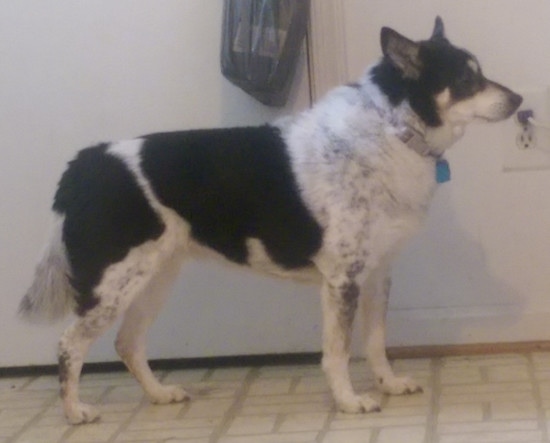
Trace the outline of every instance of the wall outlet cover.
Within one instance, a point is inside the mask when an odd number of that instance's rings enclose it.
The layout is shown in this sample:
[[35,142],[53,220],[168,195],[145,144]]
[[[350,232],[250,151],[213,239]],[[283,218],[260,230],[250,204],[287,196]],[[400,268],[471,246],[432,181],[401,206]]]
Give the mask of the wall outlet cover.
[[[531,127],[532,139],[525,143],[525,132],[518,120],[516,114],[502,125],[503,136],[503,171],[507,172],[514,171],[522,171],[550,169],[550,130],[538,127]],[[548,87],[537,87],[518,91],[524,99],[519,111],[532,110],[536,120],[550,127],[550,91]]]

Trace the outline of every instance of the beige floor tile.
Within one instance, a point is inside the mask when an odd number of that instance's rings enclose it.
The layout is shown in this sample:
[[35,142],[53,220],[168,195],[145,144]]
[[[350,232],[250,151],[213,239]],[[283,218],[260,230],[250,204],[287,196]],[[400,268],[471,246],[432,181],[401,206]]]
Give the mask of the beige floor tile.
[[476,433],[454,434],[441,435],[439,439],[439,443],[519,443],[542,442],[542,433],[539,431],[519,431],[517,432],[486,432]]
[[532,358],[534,365],[537,370],[550,370],[550,352],[536,352],[532,354]]
[[146,397],[141,387],[137,385],[133,386],[118,386],[111,389],[109,391],[104,397],[102,401],[103,404],[114,403],[139,403]]
[[459,395],[468,394],[492,393],[523,392],[527,392],[531,393],[533,390],[533,386],[528,382],[513,382],[508,383],[489,383],[468,385],[452,386],[442,386],[442,395],[451,395],[455,394]]
[[55,376],[41,376],[34,379],[25,389],[26,391],[33,390],[51,390],[58,391],[59,387],[59,379]]
[[550,379],[550,368],[546,370],[539,370],[535,371],[535,378],[536,380],[545,381],[549,381]]
[[17,434],[21,431],[21,429],[18,425],[17,427],[6,427],[0,428],[0,441],[6,440],[11,437],[15,436]]
[[[200,438],[182,439],[178,439],[170,438],[161,442],[164,443],[210,443],[210,439],[208,438]],[[130,443],[151,443],[149,442],[127,442]]]
[[269,434],[273,431],[277,417],[276,415],[268,415],[264,416],[244,416],[236,417],[232,422],[229,428],[225,433],[230,436],[240,435],[263,434]]
[[[226,368],[156,372],[166,383],[186,385],[194,399],[190,402],[158,406],[149,404],[139,386],[127,372],[84,375],[82,382],[82,398],[89,402],[98,403],[103,417],[99,423],[77,427],[69,427],[60,412],[57,376],[0,378],[0,443],[328,443],[541,443],[550,425],[550,353],[495,355],[430,359],[399,360],[392,363],[397,373],[412,375],[425,386],[425,393],[406,396],[386,396],[372,389],[372,378],[361,360],[351,361],[350,370],[354,386],[360,392],[367,390],[381,402],[383,409],[380,413],[354,415],[338,413],[319,365],[280,366],[256,368]],[[530,361],[534,363],[536,383],[531,380]],[[438,379],[431,371],[438,367]],[[549,423],[539,422],[544,415]],[[542,398],[542,410],[537,407]]]
[[151,421],[143,420],[136,416],[127,427],[128,432],[129,431],[148,430],[146,431],[161,429],[176,429],[199,428],[213,430],[222,423],[222,418],[183,418],[168,420],[157,420]]
[[[396,407],[407,407],[424,406],[430,404],[432,390],[428,387],[424,387],[423,393],[417,393],[409,395],[386,396],[386,406],[391,408]],[[381,393],[377,395],[382,396]]]
[[214,380],[217,381],[231,381],[244,380],[249,374],[251,370],[250,368],[223,368],[219,369],[215,369],[212,374],[208,379],[210,381]]
[[391,363],[394,370],[397,371],[412,371],[423,370],[427,371],[431,370],[432,360],[430,359],[399,359],[395,360]]
[[212,433],[211,429],[203,428],[178,428],[174,429],[161,429],[149,430],[127,431],[122,432],[115,440],[117,442],[128,442],[140,440],[159,442],[163,442],[167,440],[174,440],[181,439],[179,440],[202,438],[209,437]]
[[495,421],[471,423],[464,423],[442,424],[438,427],[438,431],[443,434],[456,434],[461,433],[478,434],[492,432],[532,431],[538,430],[539,426],[538,422],[533,420],[511,421]]
[[441,407],[437,419],[439,423],[448,423],[471,422],[483,421],[484,409],[482,404],[466,403],[468,404],[457,404],[445,405]]
[[317,402],[318,403],[296,403],[278,404],[256,405],[244,405],[238,414],[245,415],[270,414],[283,414],[304,413],[327,412],[331,411],[333,408],[332,404]]
[[395,443],[399,442],[416,443],[424,443],[426,431],[424,427],[417,426],[411,427],[403,426],[405,427],[399,427],[385,428],[381,430],[376,443]]
[[312,431],[319,431],[323,429],[328,417],[328,413],[296,413],[294,414],[288,414],[284,416],[279,428],[277,432],[289,432]]
[[177,418],[182,412],[182,410],[188,405],[185,403],[173,403],[175,404],[160,405],[148,404],[143,407],[139,409],[135,416],[134,421],[145,421],[143,422],[173,420]]
[[170,384],[182,384],[184,385],[203,381],[205,377],[209,371],[206,369],[191,369],[187,370],[176,370],[168,372],[162,380],[163,383]]
[[293,378],[275,378],[271,379],[256,380],[251,386],[248,391],[248,395],[252,396],[257,395],[264,396],[262,395],[286,394],[290,392],[290,388],[293,381]]
[[42,412],[42,408],[29,408],[27,409],[0,409],[0,428],[9,427],[19,427],[30,421],[40,413]]
[[[404,417],[411,416],[427,416],[429,412],[429,408],[428,405],[408,406],[401,407],[391,406],[387,404],[383,406],[382,411],[374,413],[376,416],[383,417],[391,417],[400,416]],[[337,418],[343,415],[344,414],[338,414]]]
[[470,356],[449,357],[442,359],[442,367],[477,367],[502,366],[506,366],[520,364],[527,364],[528,360],[527,355],[517,354],[506,354],[502,355],[492,355]]
[[14,443],[43,443],[48,442],[54,443],[60,440],[64,433],[69,430],[69,426],[56,426],[54,427],[34,427],[24,432]]
[[513,365],[511,366],[496,366],[487,368],[487,374],[489,382],[507,382],[528,381],[530,378],[528,365]]
[[0,378],[0,392],[5,391],[13,391],[17,390],[30,383],[34,379],[31,377],[7,377],[5,378]]
[[101,423],[94,423],[84,426],[73,427],[71,435],[66,439],[64,443],[92,443],[100,441],[109,441],[110,437],[111,439],[120,428],[120,424],[108,424],[99,422]]
[[372,431],[367,429],[363,429],[359,430],[349,430],[331,431],[327,433],[321,443],[366,443],[370,441]]
[[309,377],[307,376],[315,377],[319,377],[323,376],[323,373],[320,364],[318,365],[307,365],[285,366],[263,367],[259,369],[258,379],[268,378],[295,377]]
[[233,397],[238,394],[243,387],[243,381],[209,381],[207,382],[198,382],[184,385],[186,390],[192,399],[209,398],[226,398]]
[[295,433],[273,434],[264,435],[242,436],[230,436],[222,437],[219,441],[219,443],[314,443],[318,434],[315,432],[306,432],[302,433]]
[[490,417],[494,420],[511,420],[532,419],[536,419],[539,413],[537,409],[535,401],[513,402],[502,402],[504,401],[491,402],[490,407]]
[[440,375],[442,385],[467,384],[478,384],[483,382],[481,372],[479,367],[471,367],[461,368],[452,367],[448,368],[442,368]]
[[189,406],[189,410],[185,413],[184,418],[222,417],[232,405],[234,401],[233,399],[203,399],[192,401]]
[[316,393],[312,394],[291,394],[281,395],[259,396],[253,396],[247,397],[244,401],[244,406],[274,405],[275,404],[304,404],[323,403],[327,402],[331,399],[329,395],[323,394]]
[[318,376],[316,377],[304,377],[300,378],[293,392],[300,394],[315,393],[320,393],[329,392],[329,387],[326,380],[325,376]]
[[[418,416],[395,416],[391,417],[385,416],[380,416],[375,413],[370,414],[366,414],[351,416],[349,418],[337,419],[332,422],[330,426],[331,429],[345,429],[368,428],[376,428],[392,426],[426,425],[427,419],[426,415]],[[340,414],[339,417],[343,417]]]

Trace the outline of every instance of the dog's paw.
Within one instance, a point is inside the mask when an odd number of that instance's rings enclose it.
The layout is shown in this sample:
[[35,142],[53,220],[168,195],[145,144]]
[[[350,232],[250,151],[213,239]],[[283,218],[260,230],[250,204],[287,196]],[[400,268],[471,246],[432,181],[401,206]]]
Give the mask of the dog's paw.
[[150,399],[152,403],[157,404],[165,404],[182,402],[190,399],[189,394],[181,386],[175,385],[166,385],[157,390],[153,395],[150,395]]
[[406,395],[423,392],[422,387],[418,384],[410,377],[380,377],[377,381],[380,388],[384,393],[392,395]]
[[337,403],[338,410],[344,413],[352,414],[356,414],[374,412],[380,412],[381,408],[379,403],[367,394],[361,395],[353,395],[349,397],[338,400]]
[[95,422],[100,419],[100,414],[98,409],[90,405],[83,403],[78,403],[66,407],[64,412],[67,419],[70,424],[75,425]]

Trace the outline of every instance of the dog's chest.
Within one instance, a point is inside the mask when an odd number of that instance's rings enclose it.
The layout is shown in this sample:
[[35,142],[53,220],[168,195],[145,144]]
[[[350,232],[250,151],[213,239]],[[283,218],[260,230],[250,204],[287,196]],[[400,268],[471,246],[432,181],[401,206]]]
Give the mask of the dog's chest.
[[306,202],[325,231],[324,246],[342,244],[357,245],[361,244],[376,256],[386,256],[397,252],[403,243],[417,231],[426,214],[436,185],[435,172],[435,160],[430,157],[422,157],[411,151],[400,140],[390,138],[385,139],[383,149],[378,146],[367,155],[335,160],[330,164],[323,163],[315,168],[308,167],[306,173],[301,174],[301,182]]

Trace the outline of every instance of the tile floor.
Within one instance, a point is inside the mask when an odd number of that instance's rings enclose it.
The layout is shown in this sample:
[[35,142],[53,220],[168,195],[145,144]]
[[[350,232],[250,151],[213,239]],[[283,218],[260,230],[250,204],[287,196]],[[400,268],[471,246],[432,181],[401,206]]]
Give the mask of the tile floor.
[[[100,404],[103,413],[101,421],[90,425],[69,427],[60,415],[56,376],[0,378],[0,443],[244,443],[479,443],[524,443],[549,442],[550,414],[550,353],[532,353],[394,361],[396,372],[414,375],[425,386],[424,393],[401,397],[382,397],[383,412],[365,415],[345,415],[334,411],[321,370],[316,366],[290,366],[166,371],[157,373],[165,382],[186,384],[195,397],[190,403],[155,406],[149,404],[131,377],[124,372],[84,375],[82,383],[83,396],[86,401]],[[358,389],[370,389],[371,382],[364,372],[362,362],[353,362],[352,369],[354,383]]]

